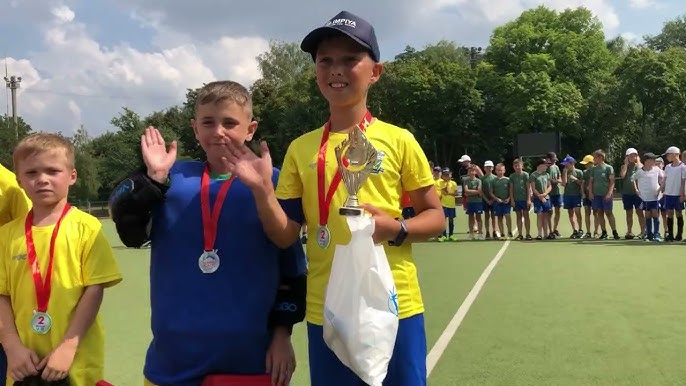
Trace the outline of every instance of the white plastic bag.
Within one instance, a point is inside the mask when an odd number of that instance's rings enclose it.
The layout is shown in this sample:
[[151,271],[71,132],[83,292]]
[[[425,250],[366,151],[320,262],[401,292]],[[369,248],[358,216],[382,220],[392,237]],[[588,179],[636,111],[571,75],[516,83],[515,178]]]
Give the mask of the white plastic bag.
[[330,349],[336,354],[340,361],[348,367],[362,380],[370,386],[381,386],[386,375],[395,344],[398,326],[398,308],[396,291],[391,271],[383,246],[374,244],[372,237],[374,227],[373,220],[367,216],[346,217],[352,236],[349,245],[337,245],[335,251],[324,304],[324,318],[323,329],[324,339]]

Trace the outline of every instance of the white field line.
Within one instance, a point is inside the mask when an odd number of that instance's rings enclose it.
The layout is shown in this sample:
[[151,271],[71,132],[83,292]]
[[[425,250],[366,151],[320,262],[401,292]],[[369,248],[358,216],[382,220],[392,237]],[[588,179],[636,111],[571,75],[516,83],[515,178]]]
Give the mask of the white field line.
[[484,270],[479,278],[438,339],[427,356],[427,379],[449,344],[466,315],[491,273],[502,257],[510,244],[511,240],[507,239],[505,242],[486,268]]

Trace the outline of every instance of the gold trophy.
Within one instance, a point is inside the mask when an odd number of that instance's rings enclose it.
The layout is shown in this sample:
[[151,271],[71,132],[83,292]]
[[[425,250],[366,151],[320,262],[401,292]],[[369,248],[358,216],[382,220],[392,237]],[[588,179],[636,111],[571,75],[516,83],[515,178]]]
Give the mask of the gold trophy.
[[349,133],[348,138],[335,148],[335,152],[342,179],[347,191],[348,196],[343,207],[339,207],[339,214],[345,216],[358,216],[363,214],[363,209],[360,208],[357,193],[367,179],[377,160],[377,151],[367,139],[359,124]]

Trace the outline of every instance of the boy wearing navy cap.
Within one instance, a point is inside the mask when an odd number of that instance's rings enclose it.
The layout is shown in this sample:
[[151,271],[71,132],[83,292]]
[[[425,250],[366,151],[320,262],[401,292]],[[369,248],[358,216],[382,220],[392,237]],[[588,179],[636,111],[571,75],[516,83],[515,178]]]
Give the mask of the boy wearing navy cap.
[[[344,11],[307,35],[300,47],[310,54],[315,62],[316,84],[328,103],[330,116],[326,124],[295,139],[288,148],[276,189],[266,177],[271,176],[272,165],[268,147],[263,143],[260,157],[249,151],[232,146],[231,153],[226,161],[232,171],[247,181],[253,191],[268,237],[278,246],[287,246],[295,240],[303,218],[289,216],[279,204],[279,200],[301,207],[305,223],[314,224],[317,231],[308,238],[307,310],[310,380],[312,386],[357,386],[364,383],[328,348],[323,337],[324,303],[336,245],[347,245],[351,237],[346,219],[337,213],[349,194],[334,176],[339,172],[334,150],[357,125],[377,151],[377,163],[357,195],[361,205],[374,219],[374,241],[383,244],[395,282],[399,315],[399,324],[394,352],[390,361],[384,385],[403,386],[426,386],[426,338],[424,326],[424,308],[410,243],[439,235],[445,230],[445,218],[425,154],[412,134],[407,130],[373,118],[367,107],[367,92],[380,78],[383,68],[374,29],[368,22],[353,14]],[[403,191],[407,191],[416,214],[412,219],[402,220],[398,203]]]

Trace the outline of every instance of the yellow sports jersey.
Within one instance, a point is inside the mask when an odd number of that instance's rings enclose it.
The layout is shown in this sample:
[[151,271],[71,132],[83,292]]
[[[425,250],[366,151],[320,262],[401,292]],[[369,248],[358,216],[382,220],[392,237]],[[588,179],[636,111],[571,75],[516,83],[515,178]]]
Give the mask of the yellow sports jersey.
[[6,224],[14,219],[24,216],[28,211],[31,206],[31,204],[24,192],[18,185],[15,174],[0,164],[0,225]]
[[[458,191],[458,187],[456,182],[452,180],[447,181],[440,179],[439,185],[441,202],[442,206],[448,208],[456,208],[456,198],[453,194]],[[448,193],[450,194],[445,194],[444,188]]]
[[[119,283],[122,279],[110,245],[102,231],[101,223],[94,217],[72,207],[61,223],[55,245],[51,291],[47,313],[52,317],[52,327],[44,336],[32,331],[30,324],[32,314],[36,307],[36,295],[31,267],[28,262],[24,225],[26,216],[16,219],[0,228],[0,240],[9,242],[0,244],[0,295],[9,296],[18,332],[22,343],[42,358],[56,348],[66,334],[78,303],[86,287],[98,284],[108,287]],[[99,314],[81,341],[72,366],[69,372],[70,386],[92,386],[104,377],[104,330]],[[49,260],[49,247],[54,225],[42,227],[33,227],[33,236],[40,270],[43,277]],[[11,386],[13,382],[9,376],[6,385]]]
[[[317,245],[316,233],[319,222],[317,171],[317,158],[324,129],[323,127],[303,135],[292,142],[287,151],[276,189],[277,197],[281,199],[301,198],[308,231],[307,255],[308,259],[307,321],[321,325],[323,322],[323,303],[336,245],[347,245],[351,239],[346,219],[338,213],[339,208],[344,205],[347,195],[343,182],[338,186],[329,208],[328,226],[331,233],[331,242],[328,248],[323,249]],[[412,134],[408,131],[378,120],[373,120],[366,130],[366,135],[378,152],[377,161],[368,179],[358,193],[359,203],[370,203],[395,218],[400,217],[401,213],[398,203],[403,191],[412,191],[435,184],[426,156]],[[405,243],[399,247],[389,247],[385,242],[384,247],[393,274],[398,296],[400,318],[406,318],[423,312],[424,308],[420,291],[411,243]],[[334,150],[348,135],[332,132],[328,141],[326,160],[326,177],[325,188],[327,191],[338,167]]]
[[434,179],[434,183],[435,189],[439,197],[439,199],[442,195],[441,191],[442,187],[444,181],[440,178],[436,179]]

